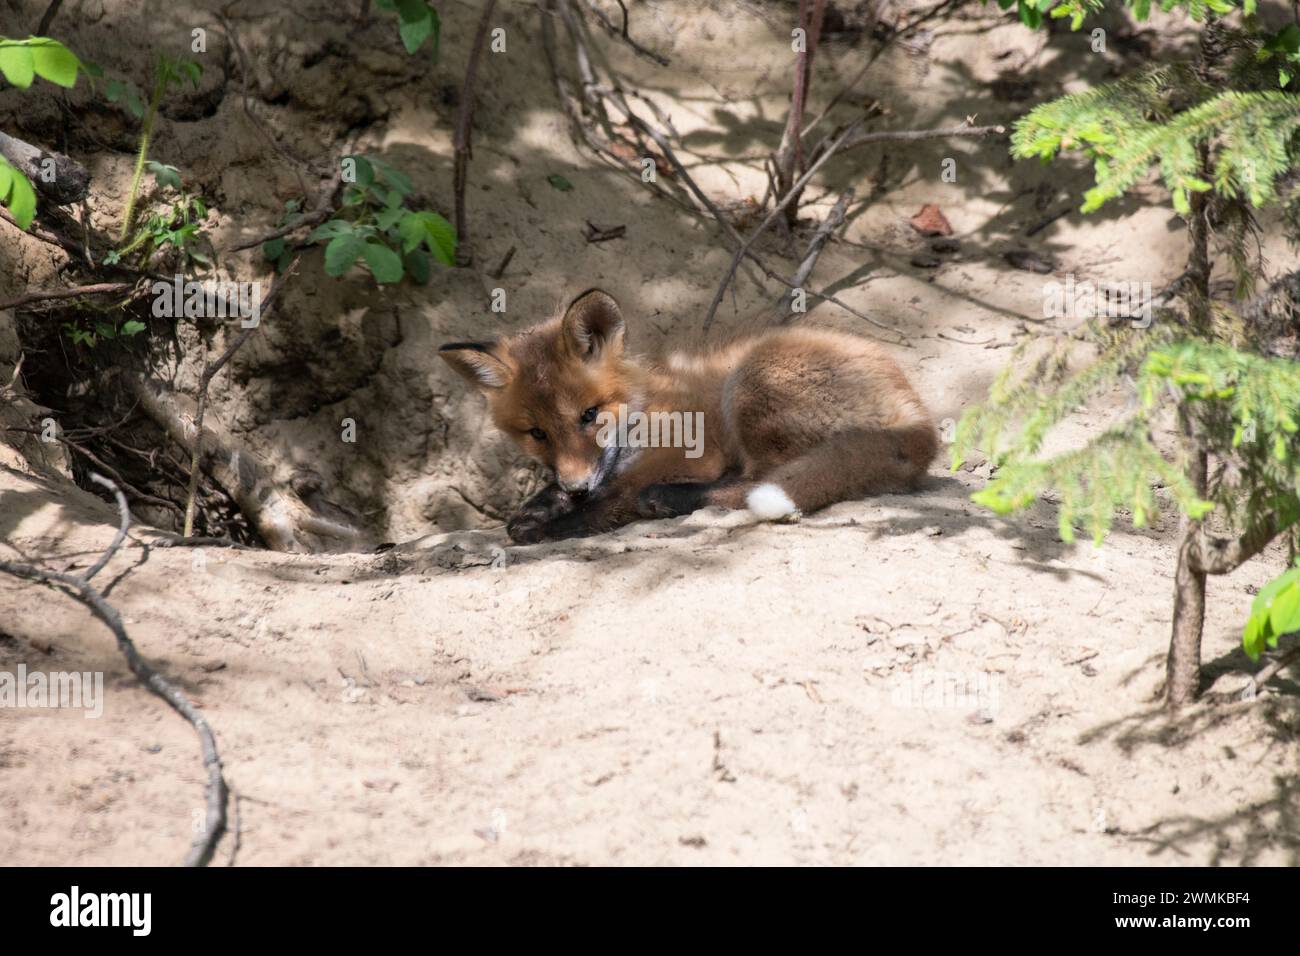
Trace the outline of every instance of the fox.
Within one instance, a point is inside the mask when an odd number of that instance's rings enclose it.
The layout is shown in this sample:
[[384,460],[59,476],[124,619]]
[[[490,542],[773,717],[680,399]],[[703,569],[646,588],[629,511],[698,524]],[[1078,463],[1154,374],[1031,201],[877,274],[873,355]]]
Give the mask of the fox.
[[[438,355],[485,396],[491,422],[554,477],[505,524],[509,539],[519,544],[600,534],[639,520],[678,517],[706,507],[750,511],[759,521],[790,521],[840,501],[919,488],[939,448],[933,418],[897,364],[879,345],[856,335],[806,327],[784,327],[745,337],[701,354],[674,353],[658,364],[639,359],[627,350],[627,324],[614,296],[593,288],[577,296],[560,315],[511,335],[484,342],[453,342],[441,346]],[[692,442],[645,440],[644,430],[614,429],[613,421],[643,420],[702,423]],[[681,439],[683,430],[668,427],[669,436]]]

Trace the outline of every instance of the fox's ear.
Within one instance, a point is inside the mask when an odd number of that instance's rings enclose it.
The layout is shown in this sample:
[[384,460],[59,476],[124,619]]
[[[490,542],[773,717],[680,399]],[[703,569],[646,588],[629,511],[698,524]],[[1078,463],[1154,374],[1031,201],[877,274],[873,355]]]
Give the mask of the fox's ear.
[[494,354],[495,343],[475,343],[457,342],[441,346],[438,354],[455,370],[473,384],[484,389],[494,389],[503,387],[508,383],[511,374],[509,367]]
[[625,323],[617,303],[612,296],[598,289],[591,289],[578,296],[568,307],[562,321],[562,327],[566,338],[578,356],[588,358],[600,354],[622,354],[625,337]]

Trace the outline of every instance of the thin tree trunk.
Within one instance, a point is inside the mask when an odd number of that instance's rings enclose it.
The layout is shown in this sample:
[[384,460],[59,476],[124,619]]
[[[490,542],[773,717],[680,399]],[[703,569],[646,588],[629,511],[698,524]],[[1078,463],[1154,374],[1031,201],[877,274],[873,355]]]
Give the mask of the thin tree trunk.
[[[1196,545],[1200,532],[1200,522],[1183,516],[1175,581],[1172,631],[1166,664],[1166,703],[1173,708],[1194,702],[1200,691],[1201,673],[1201,646],[1206,604],[1206,573],[1198,566]],[[1208,458],[1203,445],[1192,438],[1195,447],[1190,474],[1199,496],[1204,496],[1208,478]]]
[[[1176,573],[1172,629],[1166,664],[1166,704],[1173,707],[1189,704],[1199,696],[1201,679],[1201,648],[1206,602],[1206,574],[1201,565],[1197,545],[1201,532],[1201,521],[1183,515]],[[1188,261],[1188,292],[1185,297],[1189,323],[1194,334],[1208,335],[1211,327],[1209,284],[1211,265],[1209,258],[1209,201],[1205,193],[1195,193],[1192,199],[1188,227],[1190,246]],[[1188,455],[1188,476],[1198,497],[1204,499],[1208,489],[1208,457],[1205,445],[1187,408],[1179,408],[1179,418]],[[1201,165],[1203,170],[1209,166],[1208,150],[1201,147]]]
[[[803,51],[797,55],[791,105],[782,141],[777,151],[776,164],[778,184],[781,194],[775,198],[779,199],[790,189],[801,173],[803,164],[802,139],[801,134],[814,54],[819,40],[824,11],[825,0],[801,0],[798,10],[799,26],[805,31]],[[793,227],[798,216],[798,197],[786,207],[786,222]]]

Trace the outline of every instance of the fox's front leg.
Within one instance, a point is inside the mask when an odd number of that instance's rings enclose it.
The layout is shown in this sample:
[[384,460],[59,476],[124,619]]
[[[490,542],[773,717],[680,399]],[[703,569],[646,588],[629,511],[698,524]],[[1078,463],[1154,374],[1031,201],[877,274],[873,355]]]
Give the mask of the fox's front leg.
[[636,509],[635,496],[623,490],[592,494],[576,500],[576,506],[569,512],[562,514],[547,522],[543,529],[543,536],[548,539],[562,539],[588,536],[610,531],[637,520],[639,516]]
[[562,489],[557,482],[551,482],[523,504],[515,515],[507,522],[506,529],[509,536],[513,541],[523,544],[537,542],[548,536],[545,529],[550,522],[573,511],[579,501]]

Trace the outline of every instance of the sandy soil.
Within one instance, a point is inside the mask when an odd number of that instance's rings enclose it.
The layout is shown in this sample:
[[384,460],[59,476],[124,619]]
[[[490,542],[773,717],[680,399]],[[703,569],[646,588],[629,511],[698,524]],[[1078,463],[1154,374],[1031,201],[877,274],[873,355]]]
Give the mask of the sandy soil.
[[[936,476],[926,494],[839,505],[796,526],[749,525],[741,514],[706,513],[580,542],[507,548],[499,534],[465,531],[423,540],[383,555],[324,557],[128,548],[103,572],[138,644],[200,701],[223,746],[238,836],[225,838],[218,858],[242,864],[597,863],[1296,864],[1296,685],[1291,680],[1253,702],[1210,701],[1173,719],[1151,701],[1161,675],[1171,587],[1168,542],[1158,535],[1119,535],[1105,551],[1056,545],[1050,518],[1012,528],[991,520],[964,499],[969,482]],[[5,582],[0,587],[0,669],[105,670],[108,701],[99,721],[68,713],[8,712],[0,723],[0,833],[8,863],[165,863],[178,858],[203,789],[190,729],[130,678],[104,632],[75,604]],[[57,566],[83,562],[112,535],[100,502],[68,502],[5,472],[2,488],[31,506],[9,540],[58,550]],[[1248,586],[1267,577],[1257,566],[1214,585],[1206,651],[1227,697],[1244,683],[1236,629]]]
[[[574,147],[550,91],[531,7],[505,5],[513,52],[484,87],[474,165],[475,267],[377,296],[364,278],[332,284],[310,269],[286,296],[287,323],[241,363],[215,410],[265,457],[319,467],[349,505],[382,504],[371,535],[404,543],[383,554],[296,555],[145,548],[146,530],[103,573],[139,647],[198,700],[217,733],[235,798],[218,861],[245,864],[459,863],[1294,864],[1300,861],[1296,741],[1300,687],[1287,678],[1252,702],[1236,700],[1247,671],[1238,631],[1253,589],[1273,574],[1277,558],[1213,582],[1205,654],[1217,682],[1205,703],[1172,717],[1154,703],[1168,631],[1173,559],[1169,529],[1117,532],[1104,550],[1060,545],[1050,502],[1010,525],[969,503],[983,471],[935,472],[922,494],[842,504],[795,525],[752,526],[744,514],[703,513],[580,542],[510,547],[492,515],[516,500],[530,475],[487,428],[478,405],[431,355],[439,341],[528,324],[580,289],[603,284],[625,304],[636,348],[689,345],[730,255],[710,229]],[[863,201],[817,267],[817,282],[906,333],[895,353],[941,421],[981,398],[1018,337],[1041,325],[1043,277],[1009,267],[1002,253],[1020,247],[1057,257],[1056,275],[1166,282],[1181,271],[1183,236],[1154,189],[1099,217],[1068,216],[1027,240],[1023,232],[1079,188],[1083,172],[1010,162],[1001,144],[939,142],[862,152],[831,164],[808,215],[819,215],[849,183]],[[181,859],[203,791],[196,746],[189,727],[131,679],[105,631],[71,600],[0,578],[0,669],[104,670],[109,693],[103,717],[0,710],[0,856],[10,863],[169,863]],[[759,157],[777,143],[789,88],[783,33],[733,4],[637,3],[639,39],[674,58],[669,72],[608,46],[610,59],[674,117],[698,180],[721,202],[763,194]],[[1088,57],[1084,38],[1033,39],[989,10],[937,21],[924,41],[887,52],[869,85],[903,127],[1005,121],[1062,89],[1055,66],[1069,58],[1073,86],[1137,55],[1119,41],[1111,59]],[[384,30],[349,69],[387,84],[341,101],[445,210],[450,200],[449,121]],[[34,477],[24,461],[0,446],[0,552],[84,567],[112,536],[111,507],[54,479]],[[327,107],[338,71],[248,13],[236,18],[271,97],[279,84],[296,91],[280,122]],[[238,123],[237,93],[212,116],[175,125],[178,164],[268,166],[267,152],[211,138],[209,124]],[[275,195],[229,170],[222,174],[222,242],[274,217]],[[941,204],[962,245],[936,269],[911,263],[928,249],[905,222],[925,202]],[[722,334],[765,321],[776,294],[744,271],[718,316]],[[472,5],[448,3],[440,84],[462,71]],[[504,282],[513,303],[505,317],[486,312],[487,272],[512,244],[520,249]],[[861,51],[827,46],[816,89],[835,90],[858,68]],[[338,447],[337,419],[349,413],[376,427],[353,448]],[[582,220],[629,225],[626,241],[587,244]],[[804,321],[873,334],[854,317],[820,305]],[[249,3],[283,33],[311,13]],[[956,182],[939,179],[942,159],[957,158]],[[763,245],[774,260],[788,248],[777,235]],[[125,160],[110,156],[96,169],[107,178]],[[552,173],[574,182],[566,194],[546,183]]]

